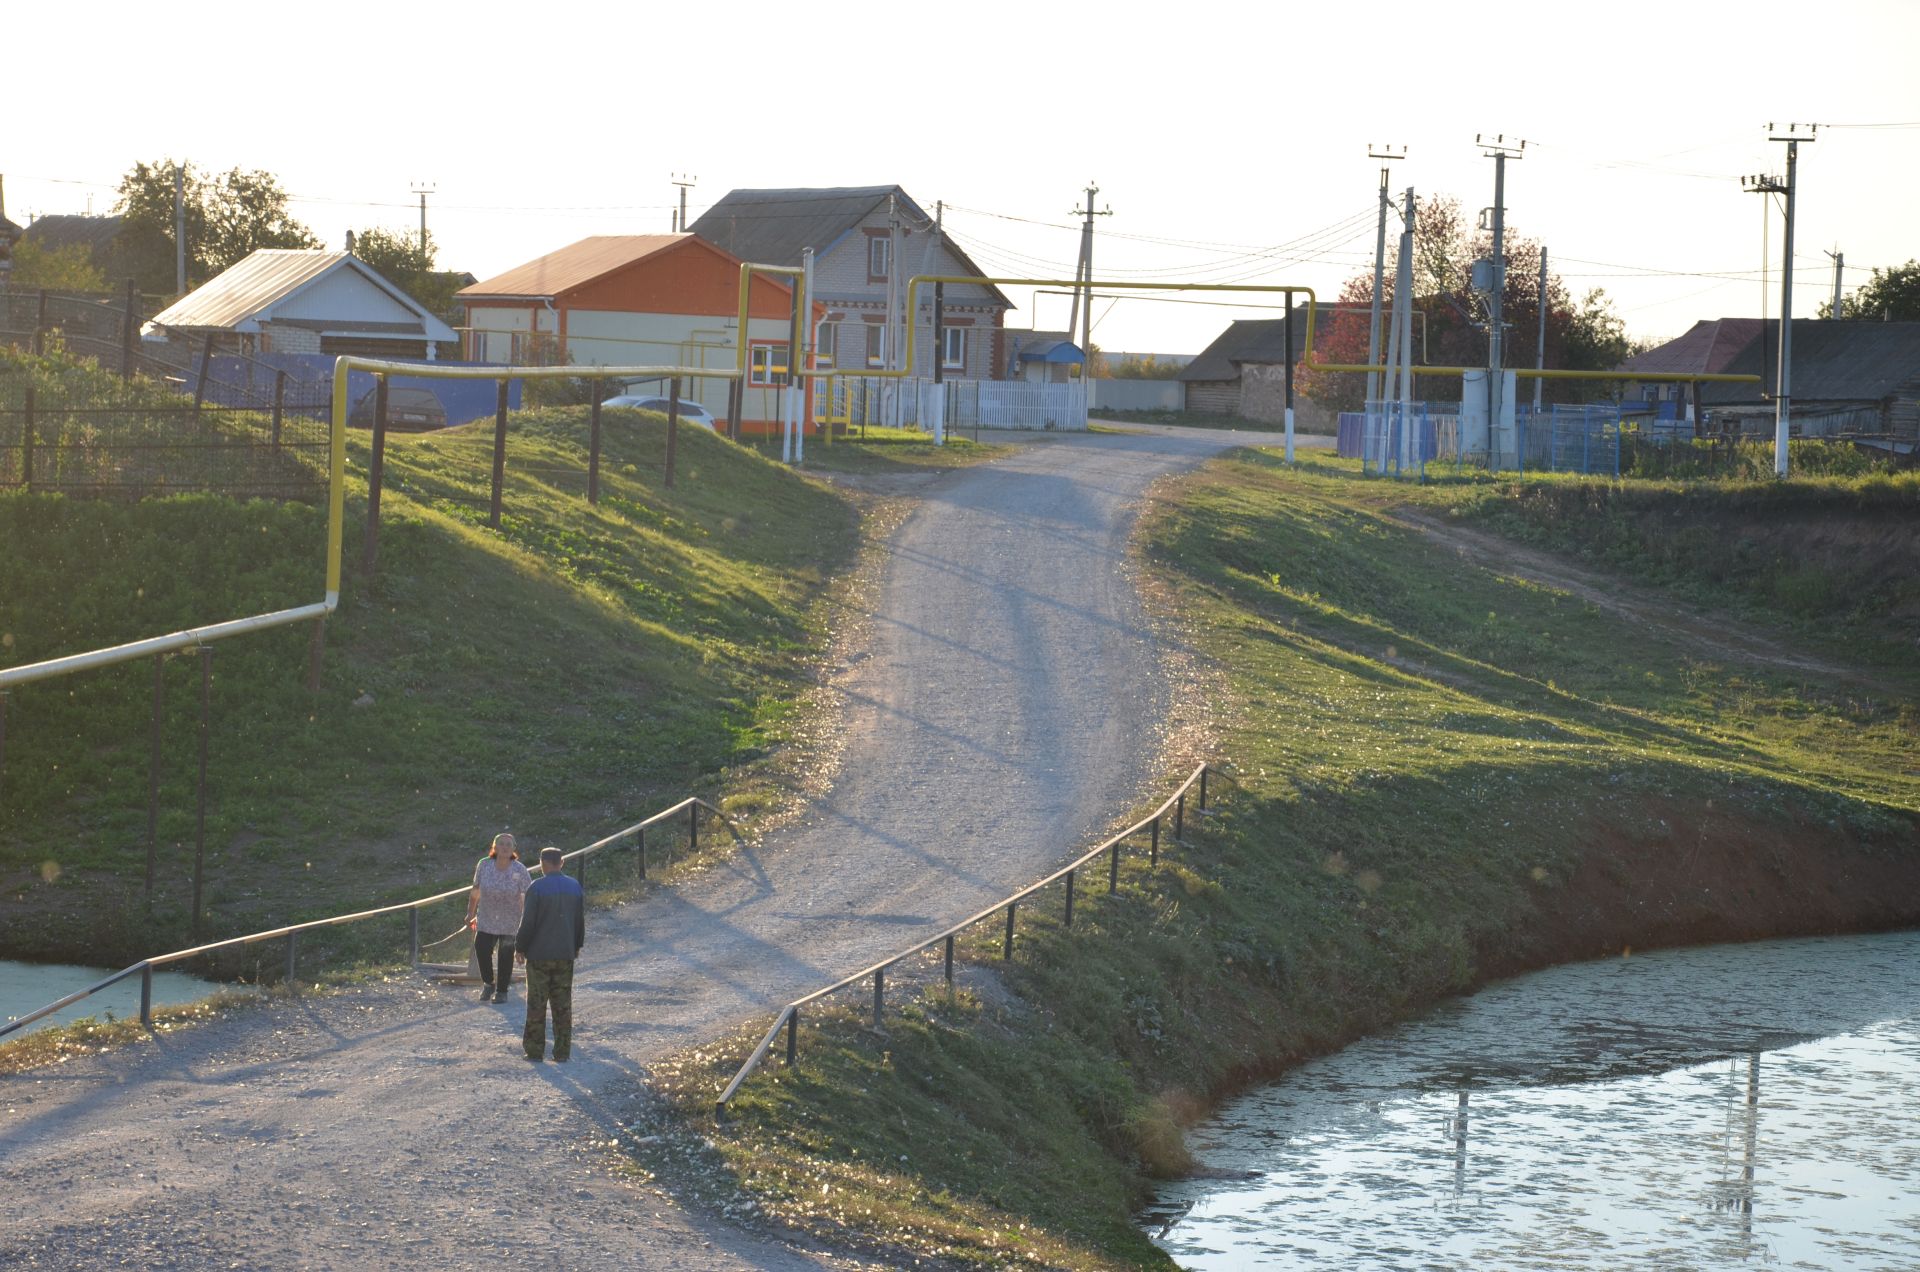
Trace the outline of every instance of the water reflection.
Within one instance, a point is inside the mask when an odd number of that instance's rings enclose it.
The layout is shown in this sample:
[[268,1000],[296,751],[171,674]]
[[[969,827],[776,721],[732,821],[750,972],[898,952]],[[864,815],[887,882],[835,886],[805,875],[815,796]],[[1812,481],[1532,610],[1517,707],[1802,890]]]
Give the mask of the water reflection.
[[[65,964],[40,964],[0,961],[0,1022],[11,1021],[75,991],[96,983],[118,970]],[[141,980],[132,977],[5,1037],[11,1040],[40,1029],[69,1024],[86,1017],[124,1019],[138,1017]],[[158,1007],[194,1002],[227,987],[176,971],[159,971],[153,975],[153,1006]]]
[[1179,1263],[1192,1269],[1263,1266],[1512,1267],[1920,1266],[1920,1118],[1910,1094],[1920,1081],[1920,933],[1676,951],[1559,969],[1501,985],[1303,1069],[1227,1107],[1191,1135],[1191,1148],[1209,1170],[1250,1176],[1169,1187],[1145,1222]]

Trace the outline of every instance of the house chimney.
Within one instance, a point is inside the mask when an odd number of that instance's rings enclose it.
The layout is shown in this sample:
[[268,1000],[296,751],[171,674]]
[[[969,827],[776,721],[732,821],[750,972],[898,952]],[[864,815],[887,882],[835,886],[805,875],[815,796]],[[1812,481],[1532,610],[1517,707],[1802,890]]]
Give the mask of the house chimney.
[[353,255],[355,251],[355,232],[350,228],[346,231],[345,238],[345,250],[347,254]]

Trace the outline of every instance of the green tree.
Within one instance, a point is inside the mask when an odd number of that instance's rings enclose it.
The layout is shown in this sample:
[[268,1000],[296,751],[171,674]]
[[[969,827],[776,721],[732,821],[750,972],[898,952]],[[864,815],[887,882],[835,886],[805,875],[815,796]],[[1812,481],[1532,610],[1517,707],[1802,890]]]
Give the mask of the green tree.
[[424,249],[417,233],[376,227],[355,232],[353,253],[386,279],[427,309],[451,324],[458,325],[460,305],[455,299],[461,283],[454,273],[437,269],[437,247],[430,232],[426,235]]
[[1152,353],[1142,356],[1127,356],[1111,366],[1111,377],[1117,379],[1158,380],[1176,380],[1181,369],[1181,365],[1171,361],[1158,359]]
[[[288,213],[288,195],[269,172],[236,168],[216,177],[190,164],[181,164],[182,176],[188,286],[190,290],[261,248],[307,248],[320,246],[317,237]],[[122,178],[114,211],[124,218],[117,242],[141,289],[171,295],[175,284],[174,160],[167,159],[152,163],[138,162]]]
[[31,239],[24,239],[13,248],[12,258],[14,265],[10,284],[15,287],[77,292],[103,292],[109,288],[105,273],[93,263],[91,247],[77,242],[51,251]]
[[1851,295],[1842,298],[1840,314],[1833,314],[1831,301],[1821,303],[1818,316],[1891,321],[1920,321],[1920,258],[1886,270],[1875,268],[1868,282]]

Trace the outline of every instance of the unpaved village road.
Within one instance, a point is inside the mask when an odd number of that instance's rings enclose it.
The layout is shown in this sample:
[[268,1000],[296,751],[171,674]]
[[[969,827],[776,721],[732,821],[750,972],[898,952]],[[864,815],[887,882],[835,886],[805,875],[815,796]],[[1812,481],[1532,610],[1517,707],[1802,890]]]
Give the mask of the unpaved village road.
[[577,980],[575,1060],[531,1066],[520,1055],[521,993],[504,1006],[480,1005],[471,990],[396,984],[262,1006],[135,1047],[0,1081],[0,1268],[785,1268],[853,1265],[854,1261],[713,1221],[614,1174],[603,1144],[655,1059],[757,1017],[1029,882],[1080,846],[1148,789],[1158,759],[1148,730],[1168,696],[1160,655],[1124,562],[1133,517],[1152,481],[1229,446],[1274,443],[1272,435],[1148,429],[1036,440],[999,461],[931,480],[893,539],[857,656],[837,679],[847,741],[830,794],[766,843],[627,907],[593,913]]

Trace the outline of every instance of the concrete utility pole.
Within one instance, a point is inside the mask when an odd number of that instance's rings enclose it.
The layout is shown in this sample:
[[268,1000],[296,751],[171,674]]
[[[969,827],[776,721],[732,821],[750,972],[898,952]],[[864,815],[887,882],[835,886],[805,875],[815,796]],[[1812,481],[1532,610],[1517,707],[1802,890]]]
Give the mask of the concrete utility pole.
[[697,177],[686,174],[672,174],[671,181],[679,190],[677,215],[674,220],[673,225],[675,232],[686,232],[688,224],[687,211],[687,190],[697,183]]
[[1489,304],[1489,405],[1493,431],[1497,433],[1502,414],[1504,377],[1504,335],[1503,304],[1506,264],[1504,253],[1504,179],[1505,163],[1509,157],[1522,157],[1526,143],[1523,138],[1512,144],[1504,142],[1504,133],[1489,139],[1483,135],[1476,135],[1476,143],[1482,147],[1483,155],[1494,159],[1496,167],[1494,206],[1490,209],[1493,238],[1492,259],[1492,280]]
[[419,198],[419,250],[424,263],[427,253],[427,196],[435,191],[437,187],[433,183],[415,182],[409,189]]
[[187,285],[184,196],[184,167],[176,162],[174,169],[174,210],[176,249],[176,293],[183,296],[186,292]]
[[1748,191],[1766,196],[1785,194],[1779,343],[1776,376],[1776,419],[1775,442],[1776,477],[1785,478],[1789,471],[1789,437],[1791,417],[1791,342],[1794,218],[1798,143],[1815,141],[1818,124],[1809,124],[1805,133],[1799,132],[1799,125],[1791,123],[1783,133],[1769,123],[1770,140],[1785,142],[1787,149],[1786,178],[1758,175],[1742,178],[1743,185]]
[[[1392,146],[1382,146],[1377,151],[1370,142],[1367,157],[1384,161],[1379,171],[1379,207],[1367,358],[1368,365],[1377,365],[1379,358],[1379,336],[1387,220],[1390,207],[1388,162],[1406,157],[1407,149],[1405,145],[1400,146],[1396,155]],[[1366,402],[1379,401],[1381,374],[1374,370],[1368,373]]]
[[1826,252],[1834,263],[1833,290],[1829,316],[1834,319],[1842,318],[1842,295],[1843,291],[1842,274],[1844,267],[1844,253],[1834,252]]
[[[1536,369],[1544,369],[1547,304],[1548,253],[1544,243],[1540,249],[1537,305],[1538,319]],[[1537,416],[1541,413],[1544,377],[1537,377],[1534,381],[1532,411]]]
[[[1087,358],[1085,374],[1090,376],[1092,371],[1090,346],[1093,233],[1094,216],[1112,216],[1111,208],[1095,212],[1094,200],[1099,191],[1097,185],[1090,181],[1086,191],[1086,207],[1074,209],[1074,214],[1084,217],[1080,255],[1080,267],[1075,277],[1084,281],[1084,299],[1077,295],[1075,305],[1080,324],[1079,342],[1082,354]],[[1071,319],[1068,336],[1072,337]]]

